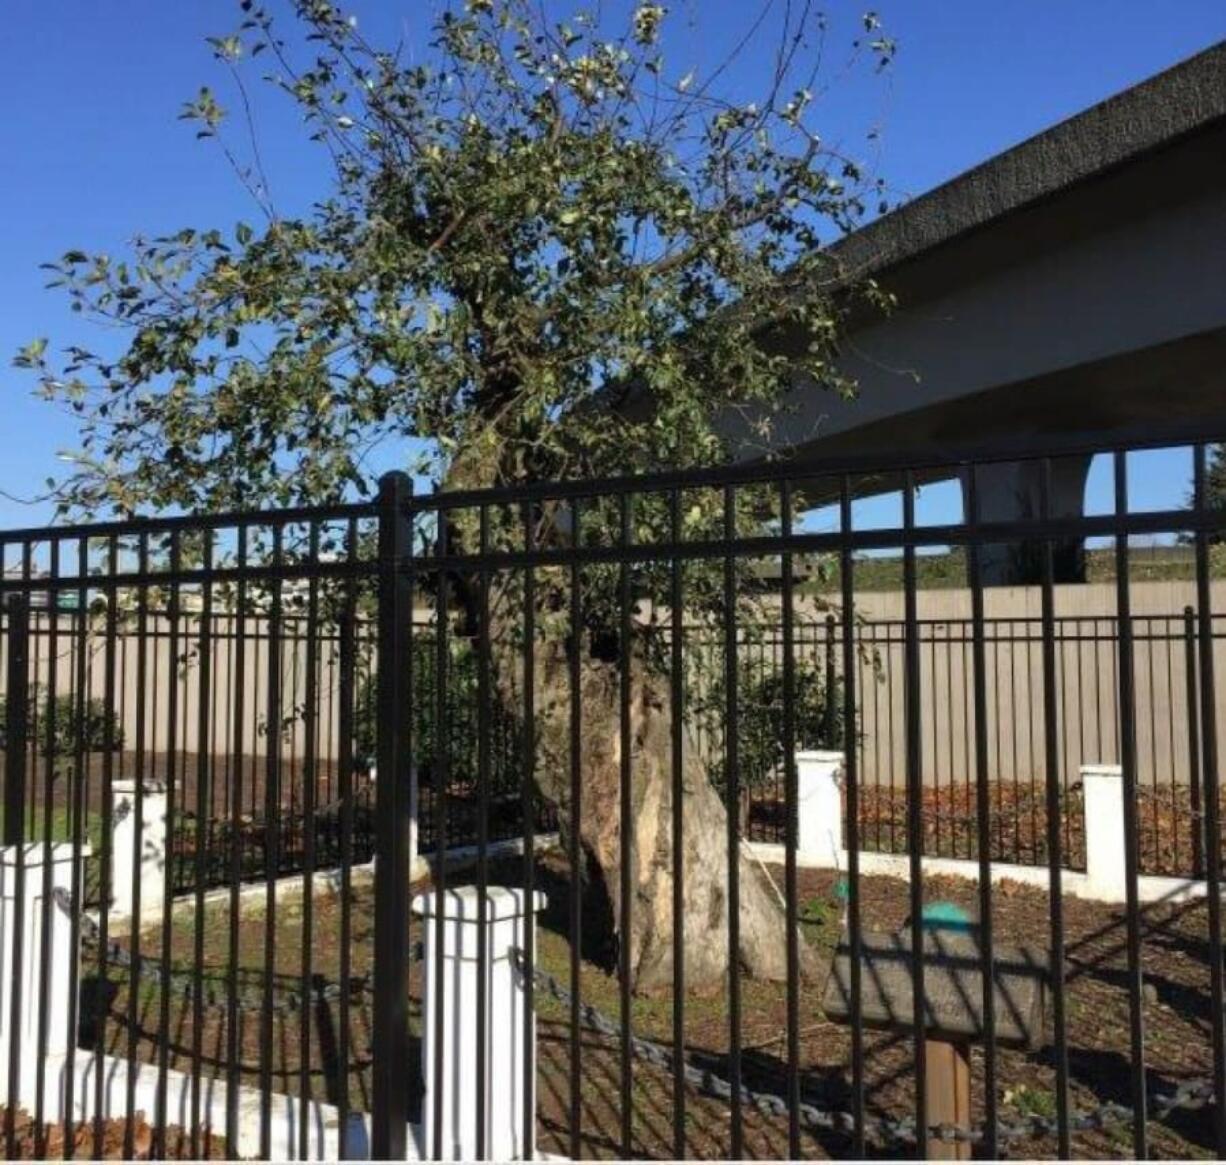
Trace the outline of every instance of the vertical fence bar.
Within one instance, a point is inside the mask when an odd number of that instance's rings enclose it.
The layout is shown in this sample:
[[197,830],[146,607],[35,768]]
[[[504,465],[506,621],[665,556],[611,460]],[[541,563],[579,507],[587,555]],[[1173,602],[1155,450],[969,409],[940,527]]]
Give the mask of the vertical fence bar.
[[[137,637],[135,753],[133,856],[131,872],[131,921],[129,938],[131,958],[128,977],[128,1032],[127,1047],[128,1077],[126,1083],[125,1111],[130,1114],[136,1109],[136,1063],[138,1047],[142,918],[141,859],[143,852],[146,708],[148,612],[148,540],[143,530],[138,536],[138,573],[141,578],[137,593]],[[129,1120],[125,1124],[124,1155],[129,1159],[134,1153],[134,1124]]]
[[[487,927],[487,909],[489,826],[490,744],[491,657],[490,586],[489,572],[483,560],[478,579],[479,618],[477,638],[478,668],[477,721],[478,775],[477,866],[478,896],[477,963],[479,969],[476,1008],[476,1071],[475,1135],[476,1157],[484,1160],[488,1152],[486,1132],[487,1115],[490,1098],[486,1049],[489,1002],[485,986],[489,957]],[[490,551],[489,506],[481,505],[479,515],[479,555],[485,560]]]
[[[441,564],[436,569],[435,640],[435,714],[434,733],[435,751],[432,761],[432,783],[436,857],[433,875],[435,896],[433,989],[438,1005],[434,1012],[433,1039],[433,1081],[443,1080],[445,973],[445,926],[447,802],[450,777],[450,752],[451,730],[447,696],[450,644],[449,609],[449,576]],[[433,1144],[432,1157],[437,1160],[445,1158],[443,1088],[436,1088],[430,1104],[434,1133],[432,1138],[427,1134],[427,1145]],[[450,548],[449,512],[441,506],[437,512],[437,556],[442,560]]]
[[[1149,708],[1151,814],[1150,819],[1156,866],[1150,873],[1161,873],[1160,842],[1159,832],[1160,806],[1158,747],[1157,678],[1156,656],[1158,640],[1153,618],[1146,618],[1146,649],[1148,680],[1147,701]],[[1178,865],[1179,830],[1175,828],[1172,835],[1172,849],[1177,871]],[[1168,685],[1167,692],[1167,704],[1169,709],[1170,689]],[[1173,774],[1173,767],[1167,770]]]
[[966,468],[966,515],[973,534],[967,548],[972,617],[972,652],[974,737],[979,913],[982,994],[981,1001],[984,1030],[984,1105],[985,1111],[983,1153],[988,1160],[998,1158],[998,1056],[993,978],[994,952],[994,928],[991,872],[992,854],[989,750],[987,732],[987,676],[982,558],[983,541],[979,531],[980,513],[976,464]]
[[[98,986],[94,1010],[95,1032],[94,1079],[94,1155],[101,1156],[105,1141],[104,1098],[105,1094],[104,1065],[109,949],[109,917],[113,868],[114,807],[113,803],[115,691],[117,620],[117,595],[113,579],[118,572],[118,548],[116,535],[108,538],[105,603],[104,654],[104,726],[103,737],[101,841],[100,845],[98,927]],[[87,732],[85,725],[78,725],[78,731]],[[125,1121],[130,1121],[132,1113],[125,1113]]]
[[[73,760],[71,780],[71,807],[70,814],[72,841],[71,899],[73,907],[70,922],[69,950],[79,951],[84,898],[82,849],[84,844],[84,746],[79,730],[71,741]],[[84,720],[84,679],[86,668],[86,624],[87,590],[85,584],[88,541],[82,537],[77,541],[77,574],[81,584],[75,593],[76,609],[73,621],[74,689],[70,694],[78,727]],[[67,1159],[74,1157],[76,1125],[73,1116],[76,1100],[76,1041],[70,1039],[65,1069],[64,1102],[64,1152]],[[79,991],[82,960],[78,957],[69,961],[69,1032],[77,1031],[80,1011]],[[164,1138],[160,1138],[155,1109],[154,1149],[158,1148]]]
[[[735,486],[726,485],[723,492],[725,545],[723,610],[725,626],[725,742],[727,785],[728,947],[729,981],[728,996],[729,1050],[729,1082],[731,1086],[730,1157],[736,1161],[743,1157],[743,1120],[741,1090],[741,986],[739,969],[740,949],[739,838],[737,819],[740,799],[739,745],[739,679],[736,556],[734,551],[737,530]],[[796,813],[794,798],[787,807],[789,815]]]
[[910,882],[910,930],[912,953],[913,1054],[915,1093],[916,1149],[918,1157],[926,1157],[928,1149],[924,988],[923,937],[923,909],[924,899],[922,865],[923,842],[922,801],[923,796],[921,676],[915,544],[915,481],[911,470],[904,475],[903,502],[904,535],[905,695],[907,789],[907,828]]
[[630,555],[632,540],[632,517],[630,496],[623,492],[619,497],[620,525],[619,558],[619,722],[620,754],[619,805],[619,851],[620,873],[619,899],[620,1077],[620,1147],[623,1160],[633,1157],[631,990],[631,953],[633,873],[633,829],[631,701],[633,653]]
[[[897,800],[897,773],[895,761],[896,753],[897,719],[895,693],[895,687],[892,680],[887,695],[887,712],[889,729],[888,761],[890,776],[890,810],[889,817],[890,825],[889,848],[890,852],[897,852],[898,815],[894,810]],[[905,619],[898,629],[902,637],[896,641],[892,631],[896,629],[892,627],[887,630],[887,658],[890,662],[890,672],[893,676],[895,658],[897,654],[894,650],[896,644],[905,643],[905,625]],[[905,702],[905,667],[904,670],[904,685],[900,696]],[[904,797],[906,787],[904,774]]]
[[[258,755],[259,723],[259,714],[254,705],[250,728],[250,745],[252,760],[249,804],[248,813],[253,820],[258,816],[259,806],[259,767],[255,759]],[[265,632],[261,633],[259,620],[255,625],[251,686],[257,702],[259,693],[265,690],[266,681],[262,676],[263,671],[267,671],[267,662],[261,649],[261,642],[267,643],[268,639],[265,619]]]
[[[1049,870],[1050,950],[1050,975],[1052,988],[1057,1088],[1058,1153],[1061,1159],[1069,1158],[1068,1057],[1065,997],[1065,966],[1060,793],[1057,683],[1055,649],[1054,575],[1052,540],[1047,538],[1042,541],[1042,578],[1041,595],[1043,696],[1046,796],[1046,826]],[[1052,472],[1051,458],[1044,458],[1041,466],[1040,505],[1042,520],[1051,521]]]
[[41,1068],[46,1059],[49,1038],[52,962],[51,940],[53,893],[51,854],[54,837],[54,805],[57,749],[56,744],[58,689],[58,626],[59,592],[56,588],[60,572],[60,541],[52,536],[49,551],[47,606],[47,633],[48,649],[46,714],[43,726],[44,774],[44,848],[40,958],[40,992],[38,1007],[37,1062],[34,1140],[34,1156],[40,1159],[46,1156],[45,1098],[47,1073]]
[[[1032,862],[1037,865],[1040,861],[1039,842],[1040,833],[1037,827],[1037,815],[1039,800],[1036,778],[1036,752],[1034,742],[1034,708],[1033,657],[1030,620],[1024,620],[1022,624],[1022,641],[1025,652],[1026,730],[1025,739],[1025,758],[1030,777],[1031,832]],[[1009,628],[1011,639],[1017,636],[1016,623],[1011,622]],[[1015,771],[1019,765],[1015,739],[1015,750],[1014,757]],[[1011,694],[1016,704],[1017,694],[1016,686]]]
[[[993,696],[992,705],[994,730],[993,734],[994,746],[992,752],[995,762],[994,769],[997,781],[998,801],[1004,808],[1005,786],[1002,759],[1002,732],[1000,726],[1001,691],[1000,646],[999,622],[993,621],[991,635]],[[997,835],[997,853],[1003,860],[1010,856],[1006,849],[1006,813],[998,813]],[[1019,848],[1016,839],[1016,832],[1021,812],[1016,811],[1009,815],[1014,821],[1015,840],[1012,860],[1020,861]]]
[[7,603],[8,625],[6,635],[7,670],[5,758],[4,841],[12,857],[15,886],[14,891],[10,962],[8,1092],[4,1123],[6,1155],[9,1159],[17,1158],[16,1115],[20,1104],[21,1030],[24,1006],[22,986],[22,969],[25,921],[25,814],[29,686],[28,663],[29,639],[29,603],[27,593],[16,593],[9,596]]
[[[30,612],[32,608],[33,544],[29,539],[24,539],[21,544],[20,576],[26,601],[27,646],[26,651],[27,676],[32,675],[36,678],[31,684],[28,679],[29,688],[26,729],[26,748],[37,750],[39,720],[37,671],[38,665],[38,644],[37,635],[31,640],[29,630],[31,619]],[[28,774],[35,758],[26,756],[27,786],[26,811],[29,816],[29,823],[24,836],[29,840],[35,836],[36,785],[30,783]]]
[[834,614],[827,614],[825,620],[824,685],[823,739],[828,745],[833,743],[838,705],[838,701],[835,693],[836,681],[835,649],[836,645],[836,620]]
[[[409,1059],[407,957],[411,763],[407,730],[413,699],[407,685],[413,596],[406,567],[412,555],[411,479],[403,473],[390,473],[380,480],[378,549],[379,561],[378,631],[376,832],[374,970],[372,1156],[379,1160],[403,1160],[406,1152],[407,1096],[403,1074]],[[444,640],[443,612],[440,608],[439,637]]]
[[[302,910],[299,1054],[299,1159],[308,1160],[311,1122],[311,1018],[316,996],[313,973],[314,909],[314,879],[316,864],[317,810],[318,750],[318,683],[320,626],[319,611],[319,584],[316,570],[320,557],[319,521],[313,520],[309,526],[307,551],[308,567],[311,571],[308,581],[303,722],[304,734],[303,779],[303,905]],[[338,1137],[343,1139],[343,1128],[338,1127]]]
[[[489,955],[486,927],[487,910],[489,827],[491,764],[490,738],[491,662],[490,583],[489,572],[484,563],[479,571],[478,586],[479,590],[477,736],[478,753],[477,812],[478,944],[477,961],[481,971],[480,982],[484,984]],[[490,1101],[487,1048],[489,1018],[489,1001],[483,987],[477,994],[476,1059],[477,1094],[475,1109],[477,1158],[484,1159],[488,1154],[487,1123]],[[490,552],[489,506],[481,505],[479,519],[479,554],[484,560]]]
[[[338,723],[337,762],[339,771],[341,912],[339,966],[341,990],[338,1006],[339,1013],[337,1095],[339,1138],[338,1159],[347,1160],[351,1152],[347,1135],[351,1113],[349,1083],[352,951],[352,909],[351,876],[353,856],[354,795],[353,788],[354,762],[353,747],[356,595],[352,576],[345,579],[338,631]],[[356,521],[351,519],[347,533],[347,556],[351,565],[356,561],[358,542]],[[411,671],[405,682],[411,691]],[[411,575],[407,586],[412,595]]]
[[[263,826],[265,865],[264,971],[262,1008],[260,1018],[260,1152],[265,1159],[272,1155],[272,1068],[275,1007],[276,961],[277,882],[281,861],[282,760],[281,733],[283,698],[283,604],[282,581],[279,574],[273,574],[268,584],[271,592],[267,622],[268,632],[268,657],[265,724],[266,728],[264,808]],[[272,529],[271,562],[274,567],[282,566],[284,526],[277,524]]]
[[[974,740],[972,691],[973,681],[967,681],[972,668],[973,646],[973,629],[965,621],[961,624],[959,647],[959,666],[963,681],[963,698],[962,702],[963,732],[962,747],[967,791],[966,814],[970,816],[972,796],[977,794],[977,779],[974,762]],[[989,843],[987,838],[974,837],[968,828],[965,851],[965,858],[969,861],[978,857],[978,846]],[[968,565],[969,569],[969,551],[968,547]]]
[[175,820],[177,775],[176,771],[179,693],[179,623],[181,592],[178,576],[181,566],[182,549],[179,530],[170,533],[169,564],[172,578],[167,602],[168,634],[168,658],[166,668],[168,691],[166,718],[166,820],[167,874],[164,884],[160,961],[157,1090],[155,1108],[154,1157],[166,1157],[166,1133],[169,1112],[168,1095],[169,1078],[171,982],[170,978],[173,923]]
[[243,814],[244,730],[246,691],[246,653],[248,612],[247,585],[248,526],[242,522],[237,528],[236,565],[238,572],[234,595],[234,628],[233,651],[235,681],[232,696],[232,784],[230,790],[230,848],[228,936],[228,956],[226,982],[226,1140],[229,1151],[236,1151],[239,1126],[239,1055],[240,1045],[238,993],[240,928],[240,891],[243,875]]
[[[1076,713],[1070,713],[1068,642],[1067,619],[1058,619],[1057,624],[1059,650],[1058,661],[1060,688],[1059,702],[1061,722],[1062,783],[1061,792],[1064,807],[1062,836],[1066,862],[1070,859],[1072,847],[1071,836],[1071,822],[1072,814],[1070,796],[1071,776],[1078,771],[1078,767],[1071,757],[1069,725],[1078,723],[1079,718]],[[1074,638],[1073,649],[1075,657],[1079,654],[1079,645]]]
[[[792,535],[793,498],[790,480],[784,479],[780,488],[781,528],[783,543],[781,567],[783,662],[783,712],[782,723],[786,818],[785,863],[785,883],[787,1059],[786,1074],[787,1087],[789,1156],[794,1159],[800,1156],[799,992],[799,940],[797,912],[798,779],[796,767],[794,604],[793,556],[788,544]],[[833,698],[833,621],[829,617],[826,623],[825,662],[826,693],[824,714],[826,743],[831,741]],[[738,974],[739,950],[734,947],[730,953],[733,975]],[[735,820],[737,800],[730,800],[730,819]],[[739,849],[728,859],[739,864]],[[736,1059],[740,1055],[738,1021]],[[735,522],[735,510],[728,516]]]
[[[535,820],[536,709],[535,692],[536,611],[535,570],[530,557],[524,571],[523,706],[523,768],[521,776],[521,803],[524,842],[523,881],[529,920],[524,930],[524,1006],[522,1018],[522,1049],[523,1078],[521,1150],[526,1159],[531,1160],[535,1157],[536,1062],[535,1057],[535,925],[532,920],[535,900]],[[524,502],[522,514],[525,553],[531,557],[535,550],[534,511],[532,502]]]
[[[952,804],[947,808],[942,808],[941,789],[938,719],[939,712],[935,697],[931,702],[931,722],[929,736],[932,742],[931,765],[928,764],[923,749],[923,717],[921,713],[921,761],[926,771],[931,771],[934,791],[934,851],[937,856],[946,856],[942,841],[943,820],[947,812],[952,812]],[[934,695],[938,691],[937,638],[937,625],[928,625],[929,666],[928,685]],[[923,673],[923,640],[925,625],[920,623],[920,668],[921,680]]]
[[[965,623],[949,621],[945,630],[945,659],[947,694],[947,745],[950,776],[951,802],[954,798],[955,785],[958,789],[956,817],[965,821],[971,813],[972,787],[967,739],[969,726],[968,703],[969,697],[965,665]],[[955,820],[952,829],[951,857],[970,857],[970,829]],[[961,705],[956,697],[960,693],[955,690],[955,657],[960,681]]]
[[1127,462],[1125,452],[1114,453],[1115,559],[1117,583],[1118,655],[1118,682],[1120,729],[1120,759],[1123,777],[1128,971],[1133,1119],[1133,1153],[1140,1160],[1147,1156],[1147,1108],[1139,895],[1138,890],[1137,751],[1136,736],[1135,673],[1129,568]]
[[1212,590],[1210,579],[1208,520],[1210,516],[1206,477],[1206,447],[1201,443],[1194,448],[1194,502],[1197,525],[1195,536],[1195,564],[1199,633],[1199,682],[1201,717],[1201,750],[1205,816],[1204,854],[1209,922],[1210,1008],[1214,1069],[1216,1151],[1219,1158],[1226,1158],[1226,1018],[1224,1014],[1222,921],[1221,916],[1221,834],[1214,655]]
[[[880,683],[874,682],[867,685],[872,691],[873,754],[874,812],[874,849],[880,853],[883,847],[882,834],[882,760],[883,742],[888,730],[882,731],[881,704],[879,693]],[[874,624],[866,628],[869,647],[875,661],[879,661],[878,627]],[[846,530],[851,531],[852,508],[849,495],[845,508],[847,519]],[[870,666],[868,670],[876,679],[876,666]],[[889,780],[892,787],[893,780],[892,771]],[[886,656],[888,660],[889,648],[887,643]],[[887,712],[886,725],[890,721]],[[848,557],[852,553],[849,546]],[[850,496],[850,485],[847,490]]]
[[[1177,761],[1174,656],[1172,622],[1169,617],[1162,617],[1162,639],[1165,649],[1166,677],[1166,770],[1169,781],[1169,796],[1174,814],[1177,803]],[[1173,842],[1174,867],[1170,873],[1179,874],[1184,868],[1180,862],[1180,830],[1176,830]],[[1191,863],[1195,867],[1195,855],[1190,853]],[[1195,845],[1189,837],[1189,845],[1194,851]],[[1155,781],[1157,781],[1157,766],[1155,766]],[[1195,824],[1191,832],[1195,835]]]
[[673,1113],[673,1155],[678,1161],[686,1158],[685,1113],[686,1109],[684,1060],[685,1044],[685,917],[683,829],[684,821],[684,733],[685,699],[683,661],[684,635],[683,589],[681,547],[682,536],[681,491],[675,488],[670,495],[670,536],[675,548],[670,564],[670,621],[671,625],[670,686],[671,733],[671,808],[673,978],[672,1017],[673,1067],[672,1093]]
[[1205,852],[1203,827],[1204,811],[1200,758],[1201,751],[1199,721],[1197,665],[1196,615],[1193,607],[1185,606],[1183,613],[1183,636],[1185,667],[1185,694],[1187,717],[1188,776],[1193,824],[1192,834],[1193,872],[1195,878],[1205,878]]
[[850,943],[850,1016],[853,1134],[852,1155],[860,1160],[866,1156],[864,1119],[864,1058],[862,1012],[861,951],[862,946],[860,864],[861,833],[860,812],[860,755],[856,746],[858,715],[855,589],[850,478],[845,474],[840,481],[840,532],[839,565],[841,582],[843,669],[843,742],[845,773],[848,880],[848,928]]
[[220,681],[213,684],[213,707],[211,715],[211,745],[215,758],[222,757],[222,782],[213,781],[215,803],[211,810],[211,822],[218,838],[220,854],[215,852],[215,857],[220,859],[213,875],[216,886],[224,886],[228,861],[228,817],[232,801],[231,792],[235,777],[234,768],[235,759],[230,750],[230,741],[227,731],[232,710],[231,700],[236,679],[233,672],[234,658],[234,624],[233,609],[226,613],[224,601],[215,618],[215,638],[219,652],[224,645],[224,674]]
[[[192,1024],[191,1049],[191,1093],[189,1143],[191,1156],[200,1157],[201,1140],[202,1068],[204,1016],[203,968],[205,956],[205,896],[211,827],[211,795],[212,759],[209,744],[210,727],[209,715],[212,681],[212,585],[209,579],[213,563],[213,532],[207,531],[202,534],[200,605],[198,620],[198,673],[197,692],[195,821],[193,833],[194,861]],[[279,731],[280,723],[270,724],[270,734]]]
[[28,596],[23,593],[9,594],[7,601],[6,656],[7,680],[5,714],[6,745],[5,749],[4,842],[5,846],[18,846],[24,842],[24,819],[26,808],[26,750],[29,714],[28,649],[29,633],[29,611]]
[[577,498],[572,502],[573,556],[570,569],[569,642],[569,725],[570,799],[568,842],[568,870],[571,883],[569,928],[570,948],[570,1065],[569,1088],[570,1114],[570,1157],[579,1159],[582,1147],[582,1046],[580,1036],[581,1012],[581,977],[580,958],[582,946],[582,860],[581,837],[582,803],[582,672],[583,638],[582,575],[579,556],[582,550],[581,501]]

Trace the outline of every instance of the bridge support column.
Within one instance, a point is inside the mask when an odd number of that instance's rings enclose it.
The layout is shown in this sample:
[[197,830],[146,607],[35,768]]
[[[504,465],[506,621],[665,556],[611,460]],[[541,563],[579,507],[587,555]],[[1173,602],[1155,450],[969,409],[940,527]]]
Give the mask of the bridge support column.
[[[1042,510],[1042,462],[1037,460],[983,464],[975,468],[980,520],[984,522],[1006,522],[1040,517]],[[1042,581],[1041,543],[1025,541],[1006,544],[984,545],[981,554],[983,580],[986,585],[1033,585]],[[1083,514],[1086,482],[1091,458],[1087,455],[1053,458],[1051,470],[1051,517],[1075,517]],[[1053,547],[1054,581],[1058,583],[1085,582],[1084,546],[1081,539],[1055,540]],[[967,484],[965,473],[962,481],[965,504]]]

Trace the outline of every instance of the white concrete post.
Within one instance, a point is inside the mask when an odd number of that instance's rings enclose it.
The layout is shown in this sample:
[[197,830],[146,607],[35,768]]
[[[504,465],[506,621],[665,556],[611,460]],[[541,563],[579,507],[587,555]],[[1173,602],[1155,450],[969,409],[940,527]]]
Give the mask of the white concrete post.
[[[478,965],[479,890],[468,885],[446,891],[443,912],[443,991],[441,1000],[436,989],[436,898],[433,890],[414,897],[412,908],[423,920],[423,1019],[422,1064],[425,1087],[422,1108],[427,1155],[440,1154],[445,1161],[477,1159],[476,1111],[478,1088],[485,1088],[485,1155],[495,1161],[531,1157],[533,1147],[523,1145],[522,1111],[525,1093],[525,987],[515,965],[514,950],[524,948],[529,927],[535,926],[535,914],[546,905],[545,895],[537,890],[531,902],[520,888],[489,887],[486,894],[487,965],[483,976]],[[477,1080],[477,997],[482,988],[486,992],[485,1081]],[[436,1078],[434,1048],[436,1013],[443,1009],[442,1077]],[[442,1126],[434,1128],[435,1092],[442,1089]],[[531,1062],[535,1065],[535,1037],[533,1033]]]
[[1124,812],[1122,769],[1118,764],[1084,764],[1080,768],[1084,797],[1086,863],[1088,896],[1112,902],[1124,901],[1126,894]]
[[167,855],[167,800],[164,785],[148,782],[144,784],[138,854],[136,799],[136,780],[121,778],[113,781],[113,816],[111,876],[111,910],[114,915],[130,918],[133,914],[135,878],[139,880],[141,924],[161,919],[164,903]]
[[[69,994],[71,966],[75,957],[71,941],[71,918],[52,897],[47,913],[49,943],[46,983],[43,972],[44,881],[46,865],[50,865],[51,889],[72,893],[73,848],[70,843],[35,843],[0,848],[0,1072],[6,1072],[14,1029],[12,1024],[14,953],[19,954],[20,1018],[17,1029],[23,1078],[32,1090],[35,1078],[33,1069],[39,1055],[39,1029],[40,1003],[46,990],[48,1028],[45,1052],[49,1057],[66,1053],[69,1046]],[[22,910],[20,951],[15,952],[19,850],[24,852],[24,880],[21,897]],[[89,856],[89,847],[81,847],[80,858]]]
[[[419,877],[417,866],[419,854],[419,786],[416,765],[410,765],[409,805],[410,821],[408,859],[412,878]],[[369,779],[373,787],[377,785],[377,766],[372,762],[368,770]]]
[[808,862],[821,868],[838,868],[842,862],[843,848],[842,799],[838,781],[844,765],[844,753],[837,751],[815,750],[797,752],[795,758],[797,769],[798,853],[804,856]]

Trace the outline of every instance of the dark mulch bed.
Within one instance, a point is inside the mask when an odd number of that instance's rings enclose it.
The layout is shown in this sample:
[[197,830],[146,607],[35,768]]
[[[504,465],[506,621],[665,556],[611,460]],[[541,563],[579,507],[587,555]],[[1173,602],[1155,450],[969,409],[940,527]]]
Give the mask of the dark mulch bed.
[[[259,904],[246,904],[240,913],[238,957],[242,993],[256,1009],[242,1011],[237,1034],[242,1082],[258,1087],[266,1067],[271,1088],[339,1102],[345,1089],[354,1109],[370,1108],[371,996],[354,994],[345,1030],[336,999],[275,1016],[263,1031],[259,1006],[266,940],[272,933],[274,998],[299,992],[305,951],[311,975],[339,979],[342,902],[336,894],[316,894],[309,917],[301,902],[281,904],[270,926]],[[1122,909],[1067,898],[1063,903],[1067,958],[1066,1014],[1071,1106],[1087,1112],[1106,1101],[1130,1102],[1130,1054],[1125,915]],[[1146,1059],[1152,1086],[1167,1091],[1181,1080],[1211,1073],[1208,921],[1204,905],[1147,908],[1141,919]],[[580,1032],[580,1148],[584,1156],[621,1157],[620,1062],[616,1043],[585,1029]],[[820,982],[802,988],[799,1067],[803,1097],[820,1106],[844,1108],[850,1104],[850,1032],[823,1019]],[[747,1085],[778,1093],[785,1088],[786,993],[782,985],[747,979],[742,982],[742,1062]],[[543,996],[539,1003],[539,1137],[543,1150],[570,1152],[570,1012]],[[866,1104],[869,1115],[908,1115],[914,1100],[910,1035],[864,1033]],[[635,1060],[630,1069],[632,1156],[672,1157],[673,1084],[668,1072]],[[182,993],[171,993],[170,1066],[224,1077],[227,1041],[225,1013],[206,1009],[198,1026]],[[1002,1049],[999,1054],[1000,1098],[1005,1116],[1055,1111],[1055,1056],[1049,1018],[1049,1044],[1034,1055]],[[152,1059],[160,1037],[160,993],[155,983],[137,988],[135,1027],[128,1027],[127,980],[112,972],[104,1038],[109,1052]],[[539,932],[539,965],[565,978],[570,960],[567,925],[570,882],[563,856],[550,853],[539,860],[538,881],[550,898]],[[685,1038],[690,1058],[726,1073],[729,1042],[727,996],[718,991],[686,993]],[[1047,942],[1053,918],[1046,892],[1005,883],[993,893],[997,941]],[[801,871],[799,906],[809,940],[828,954],[837,938],[843,908],[834,873]],[[729,1155],[730,1115],[727,1104],[689,1090],[684,1098],[688,1155],[715,1159]],[[1149,1126],[1154,1154],[1169,1157],[1212,1156],[1211,1116],[1205,1111],[1177,1114]],[[583,998],[617,1018],[618,987],[593,913],[588,912],[581,969]],[[909,888],[894,878],[864,878],[861,895],[864,926],[890,930],[903,924],[909,910]],[[372,952],[372,898],[369,886],[357,886],[349,897],[351,975],[369,972]],[[229,909],[224,904],[206,906],[200,931],[209,981],[219,987],[229,954]],[[783,1157],[788,1153],[786,1122],[745,1113],[745,1154],[754,1158]],[[663,1041],[671,1040],[673,999],[666,994],[635,998],[630,1022],[636,1033]],[[1075,1157],[1128,1157],[1131,1152],[1130,1130],[1075,1136]],[[975,884],[953,879],[930,879],[925,897],[975,906]],[[850,1156],[846,1138],[805,1133],[801,1148],[808,1157]],[[189,913],[175,924],[171,956],[188,966],[197,934]],[[1012,1157],[1053,1156],[1052,1138],[1010,1143]],[[983,1056],[977,1049],[973,1058],[975,1114],[983,1112]],[[521,864],[491,863],[491,882],[516,884]],[[417,1035],[421,967],[411,975],[410,1025]],[[872,1155],[905,1155],[881,1145],[869,1145]],[[341,1057],[342,1029],[348,1034],[348,1054]]]
[[[1140,786],[1137,791],[1139,870],[1144,874],[1175,876],[1203,876],[1201,831],[1203,819],[1187,786],[1165,787]],[[1047,834],[1047,793],[1041,782],[993,782],[988,786],[990,855],[993,861],[1033,865],[1047,864],[1049,853]],[[976,860],[979,852],[976,790],[969,784],[925,787],[919,808],[925,855]],[[904,787],[866,785],[860,788],[860,842],[862,849],[891,853],[907,852],[909,798]],[[1085,868],[1084,803],[1079,786],[1058,791],[1060,859],[1064,868]],[[787,809],[782,801],[762,800],[751,806],[748,832],[752,841],[783,842]],[[1223,796],[1223,846],[1226,850],[1226,800]]]
[[[32,1116],[23,1109],[14,1114],[13,1131],[16,1152],[8,1152],[8,1111],[0,1107],[0,1150],[7,1159],[62,1159],[69,1155],[79,1159],[123,1159],[154,1160],[155,1132],[143,1113],[138,1113],[129,1121],[115,1119],[68,1126],[57,1124],[36,1125]],[[200,1133],[194,1145],[191,1137],[179,1126],[166,1128],[164,1147],[156,1159],[191,1160],[230,1160],[222,1139]]]
[[[97,852],[102,838],[106,781],[130,778],[140,771],[153,783],[174,777],[172,882],[177,891],[192,891],[200,878],[207,888],[228,884],[231,876],[232,840],[237,840],[242,878],[258,878],[266,872],[274,845],[281,874],[297,873],[305,864],[308,838],[307,769],[301,757],[283,756],[277,771],[279,811],[275,816],[275,831],[268,829],[268,765],[265,756],[244,756],[238,765],[225,753],[206,756],[190,752],[149,754],[139,760],[133,751],[88,754],[79,779],[69,758],[55,757],[49,783],[43,756],[32,749],[28,757],[26,780],[27,836],[71,840],[78,823],[72,806],[80,804],[80,838]],[[316,866],[340,863],[342,848],[341,776],[334,761],[323,759],[314,765],[313,836]],[[353,861],[368,861],[374,849],[375,786],[364,769],[358,769],[350,778]],[[444,834],[449,846],[475,843],[481,802],[474,788],[460,781],[449,785],[444,806]],[[523,833],[522,803],[518,789],[490,796],[487,821],[491,840],[516,837]],[[419,843],[424,850],[437,845],[437,793],[425,782],[420,788]],[[542,803],[535,822],[538,832],[557,828],[557,819]],[[95,863],[87,865],[87,903],[97,903]]]

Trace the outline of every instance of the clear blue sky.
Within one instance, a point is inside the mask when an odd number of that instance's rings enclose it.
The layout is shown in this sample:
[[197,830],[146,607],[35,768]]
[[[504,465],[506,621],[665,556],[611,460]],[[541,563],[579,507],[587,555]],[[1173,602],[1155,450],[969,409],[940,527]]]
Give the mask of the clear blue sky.
[[[102,348],[106,342],[44,287],[38,265],[72,247],[120,252],[129,237],[193,226],[226,226],[255,212],[220,155],[176,115],[201,84],[224,85],[203,38],[236,28],[238,0],[187,3],[147,0],[97,5],[80,0],[5,0],[6,66],[0,74],[0,155],[5,162],[0,192],[0,362],[3,408],[0,436],[0,489],[19,495],[38,493],[44,478],[57,472],[56,451],[76,444],[73,420],[31,396],[32,380],[8,365],[16,349],[38,335]],[[883,1],[877,5],[887,31],[901,42],[892,77],[884,84],[852,86],[828,101],[825,135],[864,155],[896,190],[916,195],[1039,130],[1226,37],[1226,5],[1220,0],[1186,0],[1178,5],[1142,0],[943,0],[926,3]],[[318,155],[305,144],[290,109],[273,99],[261,103],[260,140],[274,195],[285,212],[301,208],[322,190],[326,175]],[[669,55],[701,69],[739,36],[756,4],[726,0],[673,0],[672,9],[687,28]],[[407,0],[354,0],[354,9],[370,37],[421,43],[428,3]],[[47,506],[22,506],[0,498],[0,526],[28,525],[47,516]],[[853,35],[863,5],[831,4],[834,45]],[[1172,502],[1182,493],[1187,478],[1182,464],[1144,475]],[[766,68],[764,44],[742,58],[729,83],[750,90],[755,73]],[[862,141],[870,124],[882,128],[875,160]],[[560,16],[581,6],[549,2]]]

